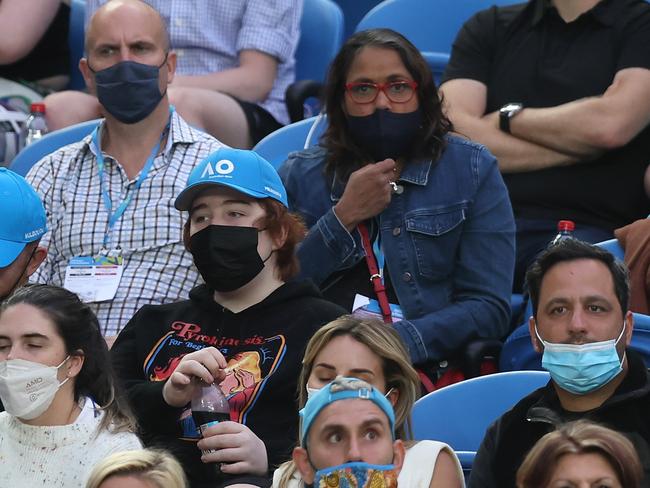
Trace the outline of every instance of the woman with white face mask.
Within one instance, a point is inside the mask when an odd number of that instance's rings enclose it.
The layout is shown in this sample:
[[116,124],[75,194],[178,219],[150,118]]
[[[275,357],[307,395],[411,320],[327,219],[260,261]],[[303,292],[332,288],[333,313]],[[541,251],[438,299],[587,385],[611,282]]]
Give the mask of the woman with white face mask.
[[61,288],[44,285],[33,285],[18,290],[0,305],[0,397],[6,411],[0,414],[0,458],[2,462],[0,473],[0,486],[56,486],[67,487],[84,485],[94,465],[110,453],[142,447],[134,432],[135,426],[129,411],[115,391],[115,384],[107,347],[94,314],[76,295]]

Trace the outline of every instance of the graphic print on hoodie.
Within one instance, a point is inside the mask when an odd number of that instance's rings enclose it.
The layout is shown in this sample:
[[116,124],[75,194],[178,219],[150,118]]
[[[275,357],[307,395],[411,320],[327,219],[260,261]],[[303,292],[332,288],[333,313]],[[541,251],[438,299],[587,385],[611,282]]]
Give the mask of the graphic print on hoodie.
[[[286,351],[286,338],[281,334],[266,338],[259,335],[253,335],[242,340],[232,337],[203,334],[200,325],[176,321],[171,324],[171,330],[161,338],[145,361],[144,370],[150,381],[166,381],[186,354],[210,346],[217,347],[227,360],[229,372],[220,384],[221,388],[228,400],[230,408],[230,419],[235,422],[246,423],[247,414],[263,391],[270,376],[279,368]],[[182,413],[180,419],[183,439],[199,439],[199,434],[188,406]]]

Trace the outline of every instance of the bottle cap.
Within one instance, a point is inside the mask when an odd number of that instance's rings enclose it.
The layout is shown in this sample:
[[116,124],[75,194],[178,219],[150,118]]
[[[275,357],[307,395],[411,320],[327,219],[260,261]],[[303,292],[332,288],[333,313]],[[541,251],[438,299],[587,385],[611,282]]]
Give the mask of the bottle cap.
[[557,225],[558,232],[559,231],[574,231],[575,227],[575,223],[573,221],[567,220],[560,220]]
[[46,111],[45,104],[41,102],[36,102],[38,103],[32,103],[30,107],[30,111],[33,113],[43,113],[43,115]]

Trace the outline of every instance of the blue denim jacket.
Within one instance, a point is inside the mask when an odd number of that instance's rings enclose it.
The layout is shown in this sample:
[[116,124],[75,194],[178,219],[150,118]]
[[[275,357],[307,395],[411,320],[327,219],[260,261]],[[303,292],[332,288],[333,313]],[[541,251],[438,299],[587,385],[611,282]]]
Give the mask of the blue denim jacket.
[[[378,217],[385,262],[405,319],[393,324],[408,347],[413,363],[450,358],[468,341],[475,338],[500,338],[508,332],[510,310],[509,304],[515,256],[515,227],[509,198],[494,157],[484,146],[453,136],[447,136],[447,146],[439,161],[410,162],[404,166],[399,182],[404,188],[403,194],[394,194],[390,204]],[[333,184],[324,175],[325,151],[321,146],[303,151],[291,154],[279,171],[287,190],[291,209],[301,214],[310,230],[298,251],[302,277],[312,278],[319,285],[333,272],[352,267],[365,257],[358,231],[348,232],[332,209],[343,193],[344,186],[335,176]]]

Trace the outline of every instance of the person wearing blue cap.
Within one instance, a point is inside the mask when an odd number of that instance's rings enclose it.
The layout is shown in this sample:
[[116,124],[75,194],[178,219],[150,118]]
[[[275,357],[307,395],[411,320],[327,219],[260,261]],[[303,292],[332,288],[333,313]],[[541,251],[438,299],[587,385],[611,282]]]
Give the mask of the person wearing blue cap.
[[[183,231],[184,242],[205,282],[190,292],[189,300],[173,304],[144,306],[133,318],[117,338],[112,353],[117,374],[124,380],[147,444],[173,449],[185,469],[192,487],[223,486],[239,483],[249,486],[270,486],[271,471],[280,463],[289,459],[297,439],[298,411],[296,393],[303,351],[312,334],[322,325],[343,314],[344,310],[322,298],[313,283],[293,280],[299,269],[294,249],[305,233],[304,224],[288,211],[286,192],[276,171],[269,163],[252,151],[223,148],[209,156],[193,170],[184,189],[175,200],[176,208],[190,213]],[[231,419],[206,429],[201,441],[190,412],[190,401],[201,379],[205,383],[218,383],[228,399]],[[220,464],[220,472],[215,471],[213,463]]]
[[405,457],[405,448],[403,442],[395,437],[395,416],[391,404],[381,393],[368,383],[357,378],[339,377],[321,389],[309,399],[300,413],[301,419],[300,446],[295,448],[292,456],[306,484],[316,487],[368,487],[397,488],[397,479]]
[[45,210],[41,201],[37,194],[24,178],[6,168],[0,168],[0,227],[0,301],[6,298],[17,288],[25,283],[29,277],[36,271],[47,255],[47,250],[39,245],[40,239],[47,230]]

